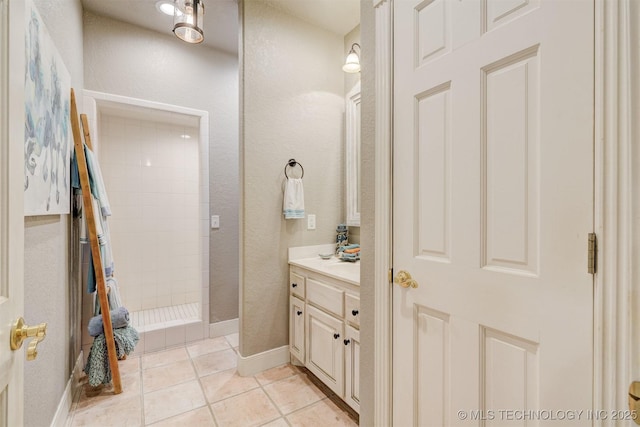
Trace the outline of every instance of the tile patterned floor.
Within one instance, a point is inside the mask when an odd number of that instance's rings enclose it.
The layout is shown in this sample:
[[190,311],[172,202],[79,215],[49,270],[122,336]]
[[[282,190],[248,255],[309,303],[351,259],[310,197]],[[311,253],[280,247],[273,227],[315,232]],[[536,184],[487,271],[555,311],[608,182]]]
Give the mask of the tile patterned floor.
[[86,382],[86,377],[81,378],[82,390],[78,399],[74,404],[66,427],[95,426],[163,426],[225,427],[232,426],[245,427],[254,426],[277,427],[298,426],[302,427],[341,426],[349,427],[358,425],[356,416],[334,395],[319,383],[306,370],[288,364],[271,369],[252,377],[240,377],[236,372],[238,336],[235,334],[192,343],[185,346],[129,358],[119,363],[124,392],[115,396],[108,385],[100,390],[91,389]]

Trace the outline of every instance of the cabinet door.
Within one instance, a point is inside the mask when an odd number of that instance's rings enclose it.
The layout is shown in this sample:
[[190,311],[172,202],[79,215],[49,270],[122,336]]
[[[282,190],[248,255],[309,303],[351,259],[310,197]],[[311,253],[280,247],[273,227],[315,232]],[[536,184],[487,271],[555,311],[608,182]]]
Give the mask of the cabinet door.
[[290,354],[297,359],[303,364],[305,363],[305,302],[296,297],[292,296],[290,298],[290,307],[289,320],[290,322],[289,337]]
[[337,394],[342,397],[344,390],[344,361],[343,324],[342,320],[329,315],[311,306],[307,306],[307,340],[306,344],[307,368]]
[[359,373],[360,349],[359,330],[350,326],[346,326],[345,338],[343,342],[345,346],[345,390],[344,399],[355,411],[359,413],[360,406],[359,393]]

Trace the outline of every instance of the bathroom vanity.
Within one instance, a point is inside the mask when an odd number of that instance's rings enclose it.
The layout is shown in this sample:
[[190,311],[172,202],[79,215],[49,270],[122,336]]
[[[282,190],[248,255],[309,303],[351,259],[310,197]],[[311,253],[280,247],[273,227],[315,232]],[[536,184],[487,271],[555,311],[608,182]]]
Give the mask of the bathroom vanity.
[[353,263],[341,261],[335,257],[325,260],[319,258],[318,253],[331,253],[335,245],[289,248],[290,275],[289,280],[290,297],[289,312],[289,342],[292,363],[305,366],[359,414],[360,302],[359,293],[360,271],[359,262]]

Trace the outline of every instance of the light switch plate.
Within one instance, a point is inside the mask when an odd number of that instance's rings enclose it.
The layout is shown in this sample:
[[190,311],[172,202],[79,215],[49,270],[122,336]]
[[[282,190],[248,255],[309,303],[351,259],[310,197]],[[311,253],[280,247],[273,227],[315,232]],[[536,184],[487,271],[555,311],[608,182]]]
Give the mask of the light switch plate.
[[219,229],[220,227],[220,219],[219,215],[212,215],[211,218],[211,228],[214,229]]
[[316,228],[316,215],[314,214],[309,214],[307,217],[307,229],[310,230],[315,230]]

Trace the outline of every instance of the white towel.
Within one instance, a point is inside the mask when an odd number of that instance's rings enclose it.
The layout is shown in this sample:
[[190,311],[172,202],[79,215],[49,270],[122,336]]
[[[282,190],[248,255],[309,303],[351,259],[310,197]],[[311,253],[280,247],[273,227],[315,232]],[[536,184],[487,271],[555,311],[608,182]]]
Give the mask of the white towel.
[[302,178],[297,178],[295,179],[287,179],[284,194],[284,203],[283,210],[285,219],[300,219],[305,217],[304,206],[304,192]]

